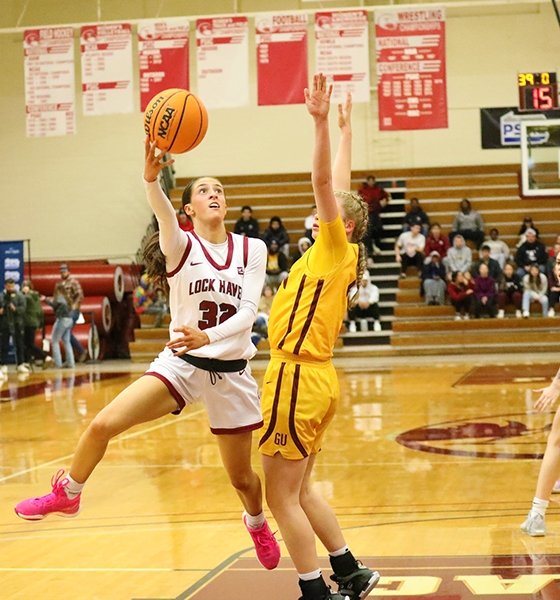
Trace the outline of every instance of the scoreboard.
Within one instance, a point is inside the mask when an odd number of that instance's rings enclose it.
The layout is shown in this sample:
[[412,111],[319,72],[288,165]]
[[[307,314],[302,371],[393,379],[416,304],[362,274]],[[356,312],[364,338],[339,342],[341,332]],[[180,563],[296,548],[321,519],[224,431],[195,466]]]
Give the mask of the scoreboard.
[[556,73],[545,71],[544,72],[524,73],[518,73],[519,111],[547,111],[559,108],[558,95],[558,86]]

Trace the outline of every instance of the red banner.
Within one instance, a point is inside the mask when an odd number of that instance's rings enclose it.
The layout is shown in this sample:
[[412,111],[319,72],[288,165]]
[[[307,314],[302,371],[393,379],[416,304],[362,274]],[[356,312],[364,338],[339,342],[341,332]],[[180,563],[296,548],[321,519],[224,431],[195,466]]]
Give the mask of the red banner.
[[188,44],[189,22],[185,17],[175,19],[158,19],[141,21],[138,26],[138,45],[140,76],[140,110],[144,111],[148,103],[153,96],[165,89],[174,88],[189,89],[189,61]]
[[448,128],[446,84],[445,49],[445,9],[438,7],[414,9],[381,9],[375,11],[375,25],[377,60],[379,123],[380,130],[402,130]]
[[303,89],[308,86],[307,49],[307,24],[308,20],[306,14],[269,14],[261,14],[256,21],[257,65],[258,87],[258,105],[271,105],[300,104],[304,103]]

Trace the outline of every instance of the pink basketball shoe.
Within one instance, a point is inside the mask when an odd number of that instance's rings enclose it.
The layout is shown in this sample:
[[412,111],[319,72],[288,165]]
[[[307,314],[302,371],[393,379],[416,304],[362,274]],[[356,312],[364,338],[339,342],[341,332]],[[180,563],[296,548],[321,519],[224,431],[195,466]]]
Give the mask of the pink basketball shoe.
[[50,514],[55,514],[66,517],[72,517],[77,516],[80,510],[80,499],[81,493],[72,499],[68,498],[64,488],[68,480],[63,477],[65,471],[61,469],[51,478],[52,492],[44,496],[36,498],[29,498],[17,504],[15,508],[16,514],[21,518],[27,520],[40,520]]
[[281,554],[279,545],[266,521],[261,527],[257,528],[250,527],[247,523],[246,513],[244,511],[243,516],[243,521],[253,541],[258,559],[262,566],[269,570],[276,568],[279,563]]

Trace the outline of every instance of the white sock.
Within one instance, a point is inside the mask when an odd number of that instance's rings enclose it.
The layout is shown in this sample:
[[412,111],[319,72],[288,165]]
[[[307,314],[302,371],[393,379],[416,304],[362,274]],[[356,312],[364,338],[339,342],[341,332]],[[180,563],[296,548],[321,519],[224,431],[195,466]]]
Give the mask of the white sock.
[[322,574],[320,569],[307,573],[301,574],[298,573],[298,577],[302,580],[305,581],[309,581],[313,580],[318,579],[320,578]]
[[532,509],[531,507],[532,512],[536,513],[543,517],[545,516],[546,510],[549,504],[549,501],[544,500],[534,497],[532,504]]
[[245,511],[245,520],[248,527],[255,528],[259,528],[263,526],[265,522],[265,516],[263,511],[257,515],[253,516],[249,514],[249,513]]
[[84,487],[85,483],[79,483],[72,479],[71,475],[67,475],[66,479],[68,480],[67,484],[64,486],[65,492],[68,498],[72,499],[79,495]]
[[341,556],[349,552],[349,548],[346,544],[345,546],[333,552],[329,552],[329,556],[334,557]]

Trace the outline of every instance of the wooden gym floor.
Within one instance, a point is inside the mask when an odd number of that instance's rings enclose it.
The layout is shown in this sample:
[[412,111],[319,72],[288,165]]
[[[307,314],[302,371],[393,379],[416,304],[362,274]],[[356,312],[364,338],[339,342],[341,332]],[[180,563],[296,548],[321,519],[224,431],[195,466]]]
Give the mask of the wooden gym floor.
[[[371,598],[426,598],[432,600],[560,599],[560,510],[554,501],[548,515],[548,536],[532,539],[518,531],[530,504],[552,414],[533,414],[531,389],[542,386],[558,370],[558,355],[506,356],[342,359],[337,363],[343,396],[338,414],[329,432],[315,472],[317,484],[336,510],[352,550],[368,565],[379,569],[383,578]],[[0,599],[146,600],[150,599],[239,600],[251,597],[269,600],[297,600],[297,580],[286,552],[278,570],[267,573],[257,564],[249,537],[240,522],[241,507],[221,468],[217,449],[201,407],[135,428],[112,442],[106,456],[85,488],[81,514],[73,520],[54,516],[39,522],[24,522],[15,516],[12,505],[26,497],[49,492],[51,475],[60,467],[67,468],[76,443],[87,422],[123,387],[141,374],[143,365],[112,361],[98,365],[88,365],[76,371],[35,372],[25,380],[12,373],[0,388]],[[256,362],[253,370],[260,383],[264,365]],[[257,451],[254,463],[261,472]]]

